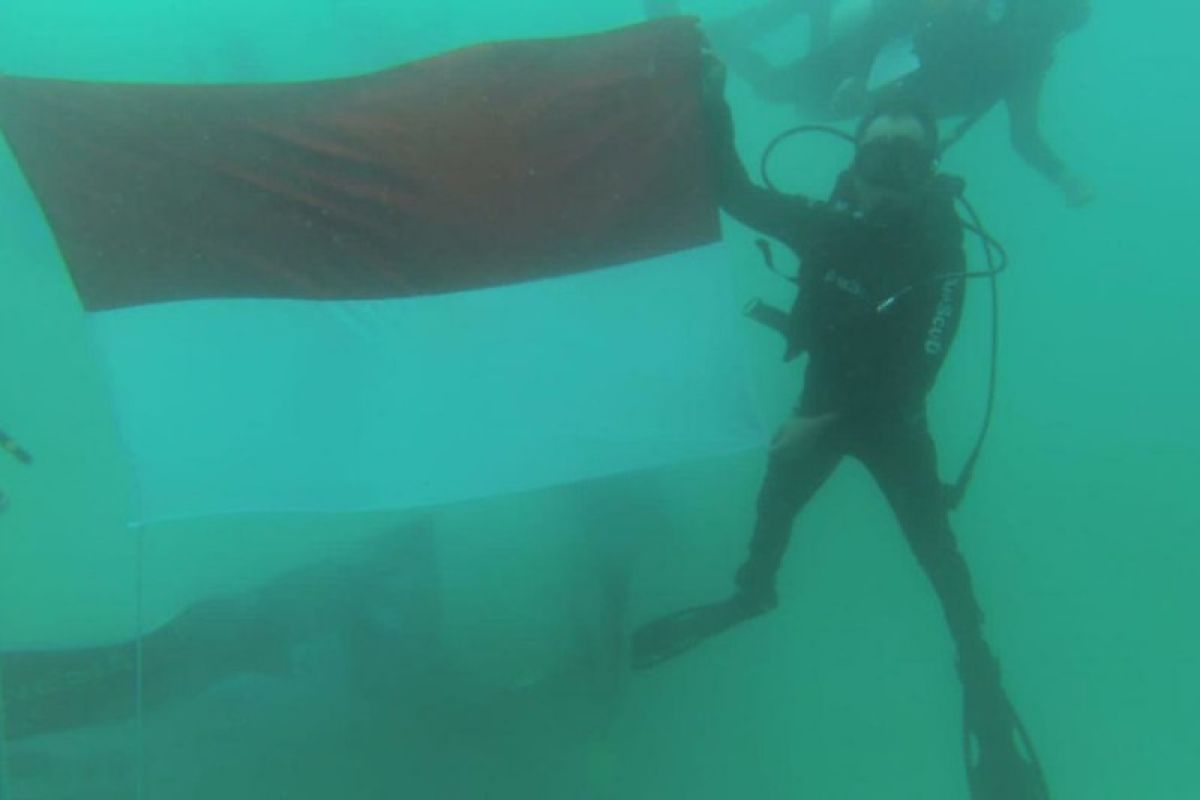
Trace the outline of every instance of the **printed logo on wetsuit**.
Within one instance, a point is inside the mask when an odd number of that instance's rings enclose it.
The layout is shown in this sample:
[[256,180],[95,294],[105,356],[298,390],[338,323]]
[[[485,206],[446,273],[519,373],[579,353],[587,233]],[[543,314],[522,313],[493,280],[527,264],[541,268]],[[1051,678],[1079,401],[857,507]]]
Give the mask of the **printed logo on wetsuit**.
[[943,282],[940,301],[935,311],[924,345],[925,352],[931,356],[941,355],[946,349],[946,333],[956,310],[956,294],[962,279],[949,279]]

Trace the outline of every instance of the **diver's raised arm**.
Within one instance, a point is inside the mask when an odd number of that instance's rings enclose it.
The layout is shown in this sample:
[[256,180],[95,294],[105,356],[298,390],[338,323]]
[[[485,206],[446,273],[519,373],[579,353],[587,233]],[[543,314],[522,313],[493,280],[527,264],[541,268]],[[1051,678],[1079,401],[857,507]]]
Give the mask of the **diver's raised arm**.
[[1061,189],[1069,206],[1082,206],[1094,199],[1095,189],[1087,179],[1069,169],[1066,163],[1053,149],[1042,134],[1040,123],[1040,101],[1045,78],[1043,73],[1019,83],[1006,99],[1009,116],[1011,141],[1014,149],[1028,164]]
[[771,237],[793,240],[804,231],[813,215],[814,203],[806,197],[781,193],[761,187],[752,181],[737,151],[732,113],[724,96],[724,67],[716,57],[709,56],[705,75],[705,119],[708,130],[710,150],[719,201],[723,209],[740,222]]

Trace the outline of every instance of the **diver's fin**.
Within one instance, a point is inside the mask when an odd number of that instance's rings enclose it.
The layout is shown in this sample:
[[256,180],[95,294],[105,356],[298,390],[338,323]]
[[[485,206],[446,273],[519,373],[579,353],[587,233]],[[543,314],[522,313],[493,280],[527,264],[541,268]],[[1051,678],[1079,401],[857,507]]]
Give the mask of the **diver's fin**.
[[632,642],[632,660],[634,669],[648,669],[664,661],[688,651],[704,641],[757,614],[755,610],[736,596],[725,601],[685,609],[644,625],[634,632]]
[[1050,800],[1049,789],[1042,766],[1029,735],[1014,709],[1001,690],[987,703],[978,703],[979,698],[964,697],[964,757],[972,800]]

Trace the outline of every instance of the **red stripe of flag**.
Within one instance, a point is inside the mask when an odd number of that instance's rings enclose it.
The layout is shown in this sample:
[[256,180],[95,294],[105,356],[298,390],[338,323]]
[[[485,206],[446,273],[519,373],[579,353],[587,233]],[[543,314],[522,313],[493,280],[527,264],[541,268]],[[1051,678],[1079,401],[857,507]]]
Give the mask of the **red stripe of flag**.
[[42,205],[87,310],[196,298],[253,297],[368,299],[478,288],[624,263],[712,241],[719,235],[717,212],[707,171],[700,111],[700,33],[690,21],[666,20],[593,36],[478,46],[365,77],[295,84],[215,86],[112,84],[0,78],[0,125]]

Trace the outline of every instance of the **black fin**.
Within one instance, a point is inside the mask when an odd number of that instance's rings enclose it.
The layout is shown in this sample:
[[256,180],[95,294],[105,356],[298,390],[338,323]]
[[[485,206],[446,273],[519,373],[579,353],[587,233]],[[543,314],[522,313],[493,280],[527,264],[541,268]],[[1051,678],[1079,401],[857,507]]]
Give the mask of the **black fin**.
[[968,694],[964,702],[964,757],[972,800],[1050,800],[1050,793],[1043,769],[1028,733],[1003,691],[997,689],[997,696],[982,704]]
[[642,626],[634,632],[632,642],[632,656],[633,668],[639,670],[651,668],[669,659],[686,652],[710,638],[755,615],[754,611],[735,597],[726,601],[698,606],[677,612]]

